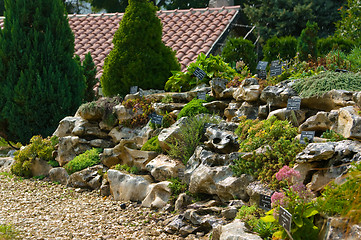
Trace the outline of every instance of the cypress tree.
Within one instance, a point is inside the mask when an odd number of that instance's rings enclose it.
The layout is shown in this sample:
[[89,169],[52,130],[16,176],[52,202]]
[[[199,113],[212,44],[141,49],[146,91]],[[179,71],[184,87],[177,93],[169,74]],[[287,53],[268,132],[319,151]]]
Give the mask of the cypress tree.
[[4,28],[1,32],[0,39],[0,134],[8,140],[26,143],[33,135],[40,134],[44,137],[52,134],[61,119],[68,115],[73,115],[82,101],[85,87],[84,78],[79,67],[73,58],[74,52],[74,36],[70,28],[64,6],[61,0],[5,0],[5,13]]
[[126,10],[119,27],[113,39],[114,47],[105,60],[103,74],[101,78],[101,82],[103,93],[107,96],[113,96],[119,94],[123,96],[129,92],[130,86],[135,85],[145,89],[153,88],[162,89],[165,83],[171,75],[171,70],[179,70],[180,66],[175,56],[175,52],[173,51],[162,42],[162,26],[160,20],[156,15],[156,8],[152,3],[147,0],[129,0],[129,5]]
[[86,53],[84,60],[82,64],[82,68],[83,74],[85,78],[86,82],[86,87],[85,96],[84,100],[87,102],[90,102],[95,100],[95,96],[94,87],[97,82],[96,73],[97,72],[95,64],[91,55],[89,51],[87,55]]

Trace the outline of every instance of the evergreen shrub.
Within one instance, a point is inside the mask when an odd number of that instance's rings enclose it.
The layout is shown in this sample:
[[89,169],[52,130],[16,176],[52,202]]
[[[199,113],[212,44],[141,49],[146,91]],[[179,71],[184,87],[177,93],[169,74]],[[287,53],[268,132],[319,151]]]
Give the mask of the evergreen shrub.
[[205,100],[197,99],[193,99],[182,108],[177,117],[177,119],[180,119],[182,117],[188,116],[188,117],[203,113],[209,113],[209,110],[205,107],[202,104],[207,102]]
[[95,165],[99,163],[100,163],[100,159],[99,155],[102,151],[102,149],[98,148],[93,148],[89,150],[88,150],[82,154],[81,154],[77,156],[65,165],[64,167],[70,175],[71,174],[80,171],[84,169]]
[[296,56],[297,50],[297,40],[296,38],[292,36],[282,37],[279,38],[275,36],[266,41],[265,46],[264,44],[263,49],[264,61],[270,62],[274,60],[280,59],[287,60],[292,59]]
[[113,96],[119,94],[123,96],[128,93],[131,86],[135,85],[145,89],[155,88],[158,89],[163,89],[165,83],[170,76],[172,71],[180,70],[180,66],[175,56],[175,52],[173,51],[162,42],[162,25],[159,18],[156,15],[156,8],[153,3],[146,0],[129,0],[129,4],[121,21],[119,27],[114,36],[113,41],[114,47],[105,60],[104,65],[104,71],[100,80],[103,92],[106,96]]
[[299,54],[299,58],[301,61],[314,60],[317,58],[318,54],[317,46],[318,36],[318,32],[319,28],[317,24],[318,23],[311,23],[309,20],[306,25],[306,28],[302,30],[301,34],[298,40],[297,49],[297,50]]
[[340,36],[328,36],[330,37],[318,39],[317,46],[318,51],[321,56],[327,55],[330,51],[335,50],[339,50],[345,53],[349,54],[355,45],[355,44],[356,43],[351,40],[339,37]]
[[357,91],[361,91],[361,73],[354,73],[350,72],[346,73],[336,72],[331,72],[323,72],[317,75],[306,78],[301,79],[295,83],[292,87],[300,96],[305,98],[315,96],[320,96],[325,93],[334,89],[338,90]]
[[226,43],[226,44],[222,51],[222,56],[225,61],[226,62],[230,63],[234,63],[240,61],[242,61],[247,65],[251,72],[254,72],[256,68],[257,64],[257,55],[256,55],[253,43],[249,40],[248,40],[241,38],[230,38]]
[[9,140],[15,142],[19,141],[24,144],[28,142],[32,136],[40,134],[44,137],[53,134],[60,120],[66,116],[74,115],[83,100],[85,85],[85,81],[78,64],[73,58],[74,54],[74,36],[70,27],[62,0],[47,1],[41,0],[34,0],[28,1],[24,0],[14,1],[6,0],[5,5],[5,12],[4,27],[1,32],[0,42],[0,135]]
[[[207,58],[205,54],[201,53],[197,58],[196,62],[191,63],[187,68],[187,72],[177,71],[172,71],[172,75],[166,83],[165,86],[165,90],[170,91],[176,92],[187,91],[198,85],[203,83],[208,84],[211,79],[215,78],[219,78],[226,79],[229,81],[233,79],[237,74],[237,72],[225,62],[224,62],[220,56],[214,56],[211,54]],[[206,76],[201,81],[193,75],[196,68],[199,68],[205,72],[206,72]]]
[[48,137],[44,139],[40,136],[33,136],[30,141],[30,144],[26,146],[20,150],[15,152],[14,163],[11,167],[11,172],[15,175],[28,178],[32,177],[31,170],[30,168],[33,161],[38,158],[47,162],[53,166],[59,166],[52,154],[55,149],[55,147],[58,143],[58,139],[56,136]]
[[86,87],[84,99],[87,102],[94,101],[96,98],[94,88],[98,80],[96,76],[97,71],[96,66],[90,53],[89,51],[85,56],[85,57],[82,63],[82,72],[85,78],[86,83]]

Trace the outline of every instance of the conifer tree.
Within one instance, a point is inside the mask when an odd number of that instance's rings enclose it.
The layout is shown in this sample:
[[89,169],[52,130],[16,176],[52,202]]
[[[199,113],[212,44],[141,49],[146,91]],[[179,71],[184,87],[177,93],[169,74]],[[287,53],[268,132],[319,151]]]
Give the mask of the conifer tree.
[[84,93],[85,85],[84,78],[79,67],[73,58],[74,52],[74,36],[70,28],[64,6],[61,0],[5,0],[5,14],[4,27],[0,35],[0,134],[8,140],[26,143],[33,135],[40,134],[44,137],[53,133],[61,119],[68,115],[73,115],[81,103]]
[[82,71],[85,78],[86,83],[86,87],[84,99],[86,102],[90,102],[95,100],[95,96],[94,87],[98,80],[97,80],[96,76],[97,70],[95,64],[91,55],[89,51],[85,56],[84,60],[82,64]]
[[156,15],[156,8],[152,3],[147,0],[129,0],[129,4],[118,29],[113,39],[114,47],[105,60],[103,74],[101,78],[101,82],[103,93],[107,96],[113,96],[119,94],[123,96],[129,92],[130,86],[135,85],[145,89],[153,88],[162,89],[165,83],[171,75],[171,70],[179,70],[180,66],[175,56],[175,52],[173,51],[162,42],[162,26],[160,20]]

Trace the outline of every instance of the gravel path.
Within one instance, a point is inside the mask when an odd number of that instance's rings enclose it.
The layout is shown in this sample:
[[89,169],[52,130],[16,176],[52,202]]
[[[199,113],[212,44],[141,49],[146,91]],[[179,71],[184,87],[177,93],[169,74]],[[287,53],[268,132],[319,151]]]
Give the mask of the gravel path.
[[[145,208],[140,208],[138,204],[128,202],[125,209],[120,208],[121,202],[105,198],[100,197],[97,192],[81,192],[76,189],[70,188],[53,183],[32,179],[22,179],[11,175],[0,168],[0,224],[12,224],[19,233],[21,239],[140,239],[184,239],[173,235],[168,235],[163,232],[163,221],[172,216],[168,213],[155,212]],[[193,239],[191,236],[186,239]]]

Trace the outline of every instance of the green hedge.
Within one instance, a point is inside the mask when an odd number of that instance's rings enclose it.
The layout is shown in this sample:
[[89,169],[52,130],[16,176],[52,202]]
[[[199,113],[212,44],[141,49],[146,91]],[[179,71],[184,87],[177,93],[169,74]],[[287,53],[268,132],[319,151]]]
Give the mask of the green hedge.
[[271,37],[273,38],[267,40],[265,46],[264,44],[263,49],[264,61],[270,62],[274,60],[281,59],[285,60],[294,58],[296,56],[297,50],[297,40],[295,37],[291,36],[286,36],[288,37]]

